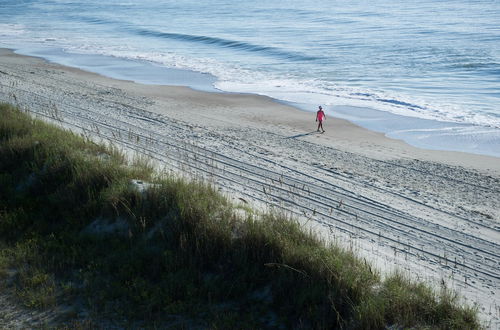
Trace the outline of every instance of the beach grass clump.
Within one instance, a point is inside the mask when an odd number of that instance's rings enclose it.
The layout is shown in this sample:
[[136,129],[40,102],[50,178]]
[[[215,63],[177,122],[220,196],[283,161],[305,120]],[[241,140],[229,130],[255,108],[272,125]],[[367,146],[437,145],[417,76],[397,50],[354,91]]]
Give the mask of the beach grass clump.
[[158,174],[146,159],[127,160],[116,148],[96,144],[85,138],[34,119],[4,103],[0,108],[0,257],[0,278],[22,305],[31,308],[52,308],[63,305],[73,308],[70,324],[114,325],[131,327],[218,328],[308,328],[317,329],[336,328],[381,329],[386,327],[459,328],[475,329],[479,327],[475,311],[459,304],[450,290],[436,293],[424,284],[412,282],[399,275],[384,280],[368,263],[358,258],[350,251],[319,239],[293,219],[279,213],[258,214],[250,210],[242,211],[207,183]]
[[450,329],[469,329],[476,319],[476,308],[468,306],[464,306],[459,309],[455,307],[460,305],[459,296],[442,282],[439,289],[432,289],[427,285],[421,282],[416,282],[401,273],[396,272],[385,279],[380,295],[384,298],[386,312],[385,319],[392,323],[407,326],[417,324],[423,327],[428,324],[440,324],[440,327]]

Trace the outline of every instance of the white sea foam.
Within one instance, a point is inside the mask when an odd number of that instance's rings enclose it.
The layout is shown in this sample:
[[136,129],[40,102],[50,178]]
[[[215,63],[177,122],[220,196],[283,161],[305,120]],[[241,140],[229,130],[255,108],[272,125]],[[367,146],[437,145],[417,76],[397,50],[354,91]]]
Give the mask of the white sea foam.
[[[429,101],[415,96],[399,95],[385,91],[364,89],[337,84],[331,81],[324,81],[316,79],[306,79],[289,75],[281,75],[274,72],[257,71],[221,62],[211,58],[199,56],[195,57],[177,54],[173,52],[156,52],[138,51],[132,46],[126,44],[116,45],[105,45],[99,44],[94,40],[80,40],[75,44],[66,38],[54,35],[32,37],[26,36],[25,42],[31,42],[44,45],[64,48],[70,57],[72,53],[95,54],[125,59],[145,61],[168,67],[189,70],[211,74],[217,78],[214,87],[222,91],[231,92],[252,93],[267,96],[287,102],[329,106],[349,105],[356,107],[366,107],[408,117],[476,125],[486,127],[500,128],[500,117],[476,111],[470,110],[466,107],[448,104],[439,104],[438,100]],[[24,26],[17,24],[0,24],[0,36],[8,38],[21,35],[25,32]]]
[[402,116],[475,125],[487,127],[500,128],[500,117],[472,111],[456,105],[441,104],[437,101],[430,101],[393,93],[363,89],[338,85],[331,82],[314,79],[303,79],[291,76],[279,76],[275,73],[267,72],[260,72],[220,62],[210,58],[185,56],[173,53],[141,52],[125,45],[116,47],[98,46],[91,44],[87,44],[74,47],[67,47],[68,51],[73,52],[92,54],[98,54],[126,59],[146,61],[168,67],[195,71],[214,75],[217,79],[214,87],[225,92],[250,93],[267,96],[287,102],[329,106],[348,105],[358,107],[365,107],[388,112]]
[[13,37],[18,36],[24,33],[25,33],[25,28],[23,25],[19,24],[1,24],[0,22],[0,36],[3,37]]

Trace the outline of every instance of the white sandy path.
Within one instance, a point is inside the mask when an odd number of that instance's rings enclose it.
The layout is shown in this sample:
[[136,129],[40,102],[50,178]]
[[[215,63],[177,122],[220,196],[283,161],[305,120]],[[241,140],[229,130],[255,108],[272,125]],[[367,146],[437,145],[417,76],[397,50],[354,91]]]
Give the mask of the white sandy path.
[[50,64],[37,59],[15,55],[5,50],[0,52],[0,99],[20,104],[48,120],[59,117],[63,126],[112,141],[118,145],[150,155],[169,170],[213,181],[221,190],[258,206],[273,205],[305,219],[311,219],[308,223],[328,238],[338,240],[356,250],[369,261],[386,270],[397,267],[419,278],[438,283],[443,279],[471,302],[479,302],[481,315],[489,327],[496,328],[500,326],[500,259],[498,255],[500,241],[500,159],[461,153],[420,150],[338,119],[327,118],[325,135],[315,133],[314,114],[303,112],[262,97],[251,95],[204,93],[181,87],[149,86],[114,80],[78,70]]

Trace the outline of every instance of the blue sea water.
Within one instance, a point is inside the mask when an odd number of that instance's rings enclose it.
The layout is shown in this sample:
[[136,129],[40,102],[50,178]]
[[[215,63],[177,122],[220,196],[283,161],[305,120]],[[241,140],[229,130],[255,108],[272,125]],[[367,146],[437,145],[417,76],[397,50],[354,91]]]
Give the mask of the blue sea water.
[[145,83],[183,84],[201,89],[263,94],[314,112],[320,103],[330,115],[348,119],[363,126],[425,148],[463,151],[500,156],[500,1],[496,0],[349,0],[292,0],[286,1],[178,0],[174,1],[142,0],[75,1],[68,0],[0,0],[0,47],[14,48],[21,53],[41,56],[56,62],[79,67],[123,79],[131,79]]

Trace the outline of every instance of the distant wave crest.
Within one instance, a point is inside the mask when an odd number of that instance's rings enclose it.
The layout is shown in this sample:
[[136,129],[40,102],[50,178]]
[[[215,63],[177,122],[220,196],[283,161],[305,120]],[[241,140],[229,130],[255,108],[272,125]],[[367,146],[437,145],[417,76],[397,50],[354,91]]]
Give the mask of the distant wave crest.
[[320,59],[320,57],[314,56],[310,56],[297,52],[289,51],[277,47],[254,44],[242,41],[231,40],[217,37],[167,32],[146,29],[135,26],[130,23],[126,23],[113,20],[87,16],[85,15],[79,15],[71,17],[87,23],[99,25],[117,25],[124,29],[141,36],[160,38],[188,42],[199,43],[221,47],[229,48],[235,50],[255,53],[259,53],[265,56],[269,56],[294,61],[312,61]]
[[284,58],[288,60],[301,61],[316,60],[320,58],[305,55],[295,52],[291,52],[274,47],[258,45],[250,43],[225,39],[216,37],[194,35],[175,33],[162,32],[158,31],[142,29],[137,29],[136,32],[141,35],[162,38],[191,42],[201,43],[234,49],[242,51],[255,52],[259,52],[265,55],[276,57]]

